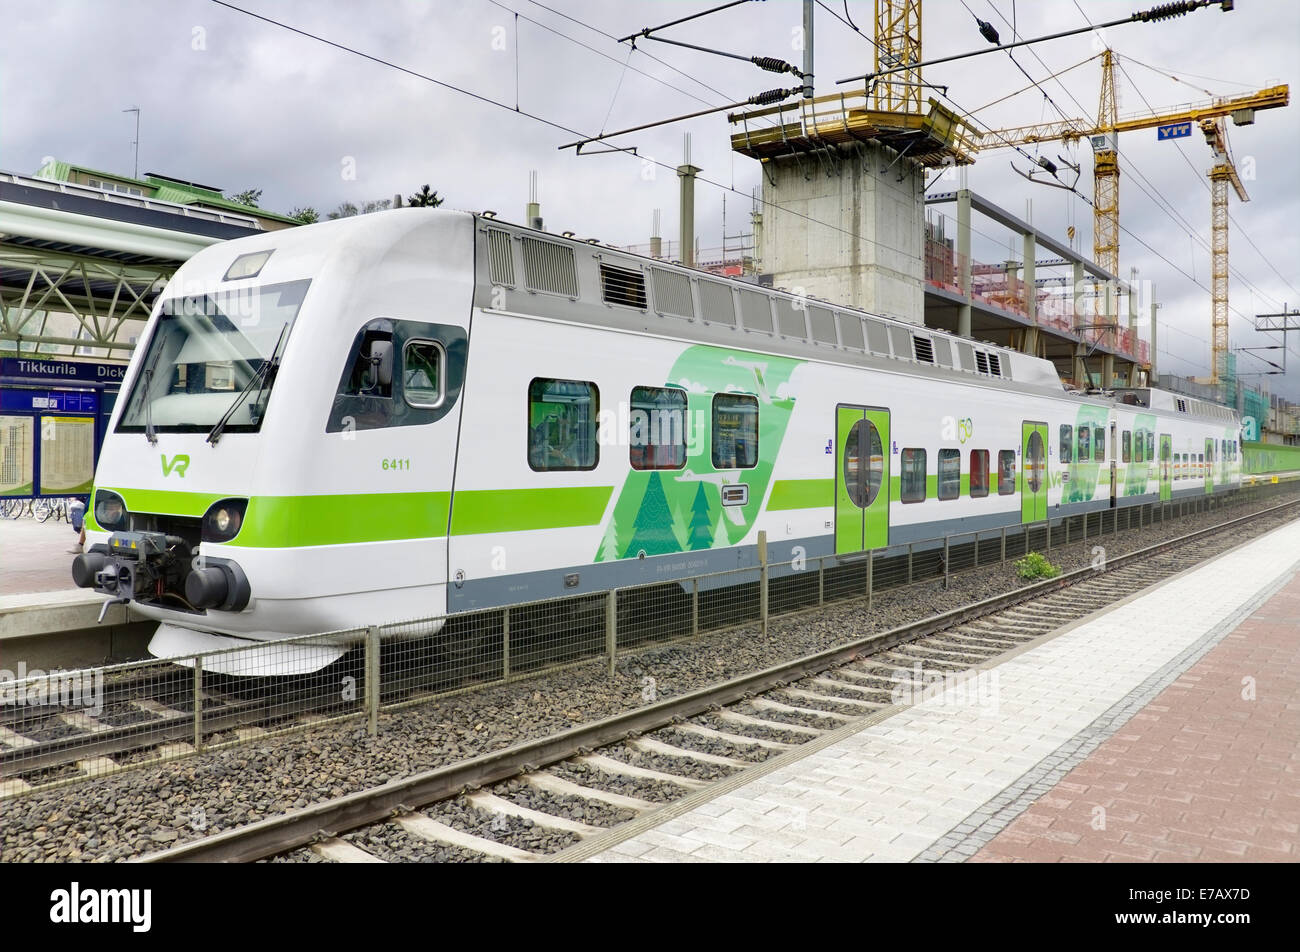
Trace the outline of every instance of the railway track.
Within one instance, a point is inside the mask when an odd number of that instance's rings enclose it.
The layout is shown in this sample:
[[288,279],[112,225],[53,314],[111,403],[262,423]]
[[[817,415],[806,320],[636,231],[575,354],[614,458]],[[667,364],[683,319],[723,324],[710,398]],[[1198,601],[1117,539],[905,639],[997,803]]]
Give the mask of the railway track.
[[1239,529],[1252,524],[1261,531],[1294,516],[1296,500],[1110,559],[1103,572],[1090,567],[959,609],[620,715],[143,856],[145,862],[281,860],[356,862],[414,861],[567,861],[589,856],[623,824],[642,825],[653,812],[709,797],[708,789],[746,771],[768,770],[775,758],[799,756],[798,748],[863,728],[945,676],[968,675],[980,666],[994,664],[1046,635],[1240,544]]
[[[102,706],[93,714],[82,704],[0,705],[0,799],[159,763],[230,743],[308,726],[356,712],[340,702],[338,691],[323,691],[315,680],[258,682],[206,674],[197,686],[186,669],[143,666],[137,671],[118,672],[102,685]],[[415,678],[397,678],[396,696],[386,684],[384,701],[400,700],[409,704],[446,693],[447,685],[427,685]],[[336,681],[349,674],[359,681],[365,678],[358,665],[346,670],[342,661],[331,676]],[[195,728],[195,693],[199,696],[201,725]],[[800,610],[782,612],[784,619],[799,617]],[[919,575],[918,584],[933,580],[930,576]],[[472,675],[462,687],[473,687]],[[883,583],[882,588],[904,587]]]

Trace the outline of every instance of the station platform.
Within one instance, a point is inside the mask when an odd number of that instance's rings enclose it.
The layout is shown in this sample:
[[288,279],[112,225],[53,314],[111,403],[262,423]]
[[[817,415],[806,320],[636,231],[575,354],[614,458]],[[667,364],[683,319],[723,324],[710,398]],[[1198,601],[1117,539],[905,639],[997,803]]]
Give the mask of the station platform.
[[991,689],[944,691],[918,705],[887,708],[582,845],[588,862],[645,862],[1264,861],[1300,861],[1300,524],[1298,520],[1024,646],[1011,658],[978,670]]

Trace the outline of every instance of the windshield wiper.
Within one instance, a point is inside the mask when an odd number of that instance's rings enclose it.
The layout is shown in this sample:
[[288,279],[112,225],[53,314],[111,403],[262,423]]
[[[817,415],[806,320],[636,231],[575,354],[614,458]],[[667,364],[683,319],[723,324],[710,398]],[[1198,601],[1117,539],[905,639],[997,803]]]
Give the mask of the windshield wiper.
[[251,377],[248,382],[232,404],[222,417],[213,427],[205,440],[215,446],[228,422],[256,384],[259,390],[278,361],[278,353],[288,327],[286,323],[281,330],[275,346],[271,354]]
[[150,364],[144,372],[143,387],[141,394],[145,404],[146,425],[145,430],[146,439],[153,445],[158,442],[151,415],[152,399],[150,392],[152,388],[153,374],[162,352],[160,347]]

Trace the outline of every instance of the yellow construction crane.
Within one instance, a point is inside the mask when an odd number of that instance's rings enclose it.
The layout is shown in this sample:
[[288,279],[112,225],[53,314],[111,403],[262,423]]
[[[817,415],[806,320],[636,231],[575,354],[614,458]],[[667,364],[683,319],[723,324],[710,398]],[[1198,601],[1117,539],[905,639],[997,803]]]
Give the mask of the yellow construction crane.
[[1230,183],[1241,201],[1249,201],[1249,197],[1240,179],[1228,145],[1226,124],[1222,117],[1201,120],[1200,127],[1213,153],[1215,161],[1208,174],[1211,181],[1212,211],[1212,361],[1210,383],[1217,384],[1225,376],[1228,347],[1228,202],[1227,187]]
[[1117,133],[1158,127],[1162,138],[1179,138],[1190,134],[1192,125],[1199,124],[1215,152],[1215,164],[1210,172],[1212,199],[1213,350],[1210,382],[1217,383],[1223,372],[1227,351],[1227,302],[1228,284],[1227,231],[1227,185],[1230,181],[1244,202],[1247,198],[1228,151],[1224,117],[1231,117],[1236,125],[1253,124],[1256,111],[1289,105],[1289,86],[1279,85],[1245,94],[1121,118],[1117,117],[1113,53],[1109,48],[1102,53],[1102,80],[1097,120],[1073,119],[985,132],[978,144],[979,151],[1060,140],[1070,142],[1088,137],[1094,151],[1094,261],[1112,274],[1119,274],[1119,171],[1117,147]]

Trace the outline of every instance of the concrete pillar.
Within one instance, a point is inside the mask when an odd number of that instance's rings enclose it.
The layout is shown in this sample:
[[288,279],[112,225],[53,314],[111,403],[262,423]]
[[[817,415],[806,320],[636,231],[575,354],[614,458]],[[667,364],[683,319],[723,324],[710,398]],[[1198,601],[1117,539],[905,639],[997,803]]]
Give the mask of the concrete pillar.
[[1036,302],[1036,241],[1033,233],[1026,233],[1023,237],[1023,267],[1025,291],[1023,303],[1026,315],[1031,322],[1037,323]]
[[695,262],[694,195],[694,178],[701,168],[688,164],[680,166],[676,170],[680,180],[680,252],[682,265],[693,267]]
[[1128,308],[1128,330],[1136,330],[1137,312],[1137,296],[1136,292],[1137,274],[1137,268],[1131,268],[1129,281],[1127,298]]
[[1110,353],[1104,353],[1102,357],[1102,369],[1101,388],[1108,389],[1113,386],[1114,378],[1114,355]]
[[803,35],[804,45],[802,70],[803,74],[803,99],[810,100],[814,98],[814,60],[813,56],[814,42],[814,0],[803,0]]
[[1152,298],[1150,306],[1150,341],[1149,362],[1150,366],[1149,375],[1151,385],[1155,386],[1158,379],[1157,360],[1157,312],[1160,305],[1155,301],[1154,284],[1152,290]]
[[965,188],[957,192],[957,243],[958,265],[958,287],[964,299],[959,311],[958,330],[959,336],[972,337],[971,240],[971,192]]
[[924,324],[924,178],[912,161],[876,144],[862,143],[829,151],[820,158],[803,154],[773,157],[763,164],[763,225],[758,236],[762,269],[776,287],[801,288],[805,294],[850,305],[920,325]]
[[1084,293],[1083,293],[1085,274],[1082,262],[1074,261],[1072,267],[1073,295],[1073,326],[1077,331],[1080,327],[1088,322],[1083,314],[1084,308]]
[[1073,346],[1073,367],[1072,376],[1075,381],[1082,385],[1086,386],[1089,380],[1089,376],[1086,361],[1087,346],[1082,343],[1075,343]]

